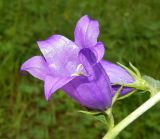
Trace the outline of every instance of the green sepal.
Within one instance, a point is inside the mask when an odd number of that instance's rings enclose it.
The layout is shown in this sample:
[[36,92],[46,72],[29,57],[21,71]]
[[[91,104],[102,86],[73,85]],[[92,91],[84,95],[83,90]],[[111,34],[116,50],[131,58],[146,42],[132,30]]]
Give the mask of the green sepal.
[[126,84],[120,83],[116,83],[116,85],[122,85],[127,87],[134,88],[138,90],[142,90],[145,91],[149,90],[149,85],[146,81],[146,80],[143,79],[141,75],[139,70],[134,66],[133,66],[131,62],[129,64],[132,69],[132,70],[122,64],[118,63],[121,67],[125,69],[134,79],[135,81],[132,83]]
[[129,93],[125,95],[118,97],[117,100],[121,100],[126,98],[130,96],[136,92],[138,91],[136,90],[134,90]]
[[[118,62],[116,63],[119,65],[127,71],[128,71],[128,72],[134,79],[138,79],[137,78],[138,75],[133,71],[124,65]],[[130,64],[131,64],[131,63],[130,62]],[[132,64],[132,66],[133,66],[133,65]],[[135,68],[135,67],[134,66],[134,68]],[[138,69],[137,68],[137,70],[138,70]],[[139,71],[139,73],[140,73],[140,72]]]
[[141,78],[141,74],[139,70],[130,62],[129,63],[130,67],[133,69],[138,77]]
[[94,116],[97,115],[101,114],[103,112],[100,112],[88,111],[79,110],[78,112],[85,114]]
[[112,99],[112,107],[114,103],[115,103],[119,96],[120,92],[123,88],[123,84],[116,92]]

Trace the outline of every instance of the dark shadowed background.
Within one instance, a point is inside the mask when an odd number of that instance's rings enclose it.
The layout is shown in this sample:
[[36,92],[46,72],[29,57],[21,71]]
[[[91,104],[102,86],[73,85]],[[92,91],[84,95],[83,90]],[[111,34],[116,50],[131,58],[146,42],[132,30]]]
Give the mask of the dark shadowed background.
[[[141,72],[152,76],[157,79],[160,79],[160,0],[96,0],[52,0],[48,1],[44,0],[0,0],[0,139],[101,139],[105,132],[105,126],[93,118],[79,113],[76,111],[83,109],[62,92],[57,92],[48,103],[45,101],[43,91],[43,82],[28,75],[24,77],[20,75],[19,68],[22,63],[29,58],[40,53],[37,46],[36,41],[45,39],[54,34],[60,34],[72,39],[75,24],[82,15],[87,14],[91,17],[99,21],[101,33],[99,39],[105,44],[106,50],[105,58],[113,62],[120,62],[127,65],[130,60]],[[160,105],[155,106],[123,131],[117,139],[160,139]],[[114,111],[116,122],[123,118],[148,98],[145,93],[138,93],[125,100],[118,102]]]

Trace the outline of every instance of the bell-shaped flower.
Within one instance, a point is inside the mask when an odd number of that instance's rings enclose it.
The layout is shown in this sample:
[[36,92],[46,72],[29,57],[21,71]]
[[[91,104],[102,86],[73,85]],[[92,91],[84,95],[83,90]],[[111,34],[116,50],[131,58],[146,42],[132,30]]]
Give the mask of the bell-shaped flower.
[[[21,67],[21,71],[26,71],[35,77],[39,79],[44,81],[44,86],[45,98],[48,100],[54,92],[58,89],[62,89],[71,97],[75,100],[82,105],[91,109],[98,110],[103,110],[111,106],[112,101],[112,97],[120,86],[115,85],[115,83],[122,83],[127,84],[135,81],[128,72],[119,66],[114,64],[107,61],[102,60],[105,51],[104,46],[102,42],[96,42],[99,34],[99,25],[96,20],[92,20],[86,15],[81,17],[77,24],[75,28],[74,35],[75,40],[74,42],[61,35],[54,35],[46,40],[37,42],[43,56],[35,56],[24,62]],[[122,95],[129,93],[133,89],[124,87],[120,93]]]
[[75,43],[65,37],[60,35],[54,35],[46,40],[42,41],[38,41],[38,45],[43,55],[44,56],[35,56],[24,62],[21,67],[21,71],[26,71],[35,77],[39,79],[44,81],[44,86],[45,98],[48,100],[54,92],[58,89],[62,89],[71,97],[79,103],[84,106],[91,109],[96,110],[104,110],[111,106],[112,100],[112,91],[109,79],[107,74],[99,61],[100,61],[104,54],[104,47],[102,43],[97,41],[97,39],[99,32],[98,22],[90,19],[89,20],[88,16],[83,16],[78,22],[75,29]]

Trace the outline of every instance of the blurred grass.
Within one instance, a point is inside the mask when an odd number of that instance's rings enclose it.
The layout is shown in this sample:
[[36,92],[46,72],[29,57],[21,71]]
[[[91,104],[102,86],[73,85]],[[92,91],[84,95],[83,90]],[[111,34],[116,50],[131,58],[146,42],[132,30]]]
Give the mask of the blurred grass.
[[[99,40],[104,41],[106,48],[106,54],[105,58],[111,61],[115,62],[119,61],[127,65],[129,60],[142,71],[140,72],[150,75],[157,79],[160,79],[160,21],[160,0],[145,0],[147,1],[131,0],[101,0],[97,1],[91,0],[82,0],[79,2],[76,0],[53,0],[49,1],[41,0],[37,1],[29,0],[16,0],[12,1],[1,0],[0,5],[0,78],[0,139],[59,139],[63,138],[68,139],[100,139],[105,132],[105,127],[100,123],[92,118],[81,114],[75,111],[82,108],[80,106],[72,101],[63,93],[59,91],[53,96],[51,101],[47,102],[44,100],[43,91],[43,83],[29,75],[26,77],[22,77],[19,73],[19,67],[25,60],[35,55],[40,54],[36,44],[37,40],[45,39],[53,34],[61,34],[73,40],[73,32],[76,22],[82,15],[87,14],[100,22],[100,26],[101,32]],[[160,121],[159,106],[156,106],[124,130],[118,139],[158,139],[160,136]],[[117,106],[114,111],[116,116],[116,121],[118,121],[146,100],[145,94],[137,94],[132,97],[117,103]]]

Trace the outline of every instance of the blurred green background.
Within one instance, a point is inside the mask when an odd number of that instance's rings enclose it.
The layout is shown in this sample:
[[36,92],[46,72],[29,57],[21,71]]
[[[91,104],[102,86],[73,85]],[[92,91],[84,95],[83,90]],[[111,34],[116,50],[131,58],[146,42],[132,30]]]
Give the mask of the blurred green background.
[[[105,59],[115,62],[120,62],[127,65],[129,61],[139,68],[141,72],[160,80],[160,0],[96,0],[52,0],[48,1],[44,0],[0,0],[0,139],[86,139],[100,139],[105,133],[105,126],[98,121],[91,117],[78,113],[77,110],[83,109],[62,92],[57,92],[48,103],[45,101],[43,91],[43,82],[32,77],[29,74],[25,77],[20,75],[19,68],[22,63],[29,58],[40,53],[37,46],[36,41],[45,39],[53,34],[61,34],[73,40],[73,33],[76,22],[82,15],[86,14],[99,21],[101,33],[99,39],[105,44],[106,50]],[[155,107],[150,110],[123,131],[117,139],[160,139],[160,105]],[[114,110],[116,122],[123,118],[148,98],[145,93],[138,93],[123,101],[119,101]]]

